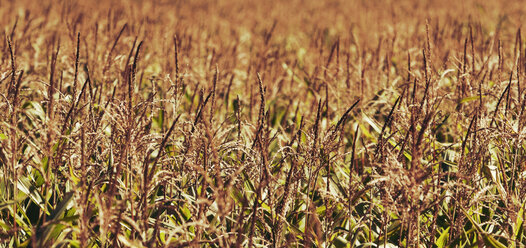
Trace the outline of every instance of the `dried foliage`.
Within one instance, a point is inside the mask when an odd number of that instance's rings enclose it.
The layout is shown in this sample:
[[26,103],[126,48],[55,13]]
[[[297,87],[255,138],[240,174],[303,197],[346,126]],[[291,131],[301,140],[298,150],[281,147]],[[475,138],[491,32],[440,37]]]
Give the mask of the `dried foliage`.
[[525,111],[526,45],[520,30],[526,9],[520,1],[429,1],[407,0],[252,1],[156,0],[146,1],[0,0],[0,233],[1,247],[479,247],[517,247],[526,245],[525,219],[526,173]]

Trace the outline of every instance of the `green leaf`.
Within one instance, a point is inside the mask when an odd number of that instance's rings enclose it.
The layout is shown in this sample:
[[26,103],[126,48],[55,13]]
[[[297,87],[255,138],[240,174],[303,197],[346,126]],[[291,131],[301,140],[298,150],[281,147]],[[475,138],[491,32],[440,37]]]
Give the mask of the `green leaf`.
[[[377,121],[371,118],[364,113],[362,111],[362,116],[363,120],[365,120],[377,133],[381,133],[381,129],[379,123],[377,123]],[[363,129],[362,131],[364,131]],[[367,131],[366,129],[365,131]]]
[[340,236],[336,237],[333,241],[333,245],[337,248],[343,248],[347,247],[348,241],[342,237]]
[[[461,104],[472,101],[477,100],[481,98],[479,95],[477,95],[475,96],[467,97],[460,100],[460,104]],[[484,95],[482,95],[482,98],[487,97]]]
[[514,230],[514,237],[516,237],[518,242],[521,242],[522,238],[523,228],[523,222],[524,222],[523,218],[524,210],[524,206],[522,206],[519,211],[517,215],[517,219],[513,228]]
[[17,203],[15,202],[17,201],[11,200],[7,201],[0,202],[0,210],[1,210],[10,206]]
[[73,197],[73,192],[69,192],[65,194],[64,195],[62,201],[58,203],[56,207],[51,215],[51,219],[56,220],[66,211],[67,207],[67,206]]
[[245,186],[249,191],[254,192],[257,190],[255,188],[254,185],[250,179],[249,175],[244,171],[243,170],[242,174],[244,178],[245,184]]
[[[17,186],[19,190],[28,196],[29,196],[32,201],[44,211],[46,211],[45,201],[44,201],[42,196],[38,190],[36,190],[36,188],[29,179],[24,177],[25,178],[19,178],[18,184]],[[50,213],[45,213],[48,214]]]
[[435,244],[440,248],[446,247],[447,243],[446,243],[449,237],[449,233],[450,227],[448,227],[444,230],[443,230],[438,239],[437,239]]
[[184,204],[184,205],[180,207],[181,213],[183,216],[186,222],[187,221],[192,217],[192,215],[186,204]]
[[73,197],[73,192],[67,192],[63,197],[62,201],[59,202],[51,214],[50,219],[53,223],[46,226],[42,236],[43,242],[41,243],[45,244],[48,243],[49,239],[52,238],[54,239],[59,236],[66,227],[66,226],[60,223],[65,220],[74,219],[76,218],[60,219],[66,210],[69,203]]
[[155,126],[159,129],[162,129],[164,121],[164,111],[165,110],[161,109],[158,111],[158,115],[157,117],[153,117],[154,122]]
[[26,111],[32,114],[42,120],[45,120],[46,116],[46,114],[43,108],[38,102],[34,101],[30,101],[30,105],[32,106],[32,109],[28,109],[30,110]]
[[471,215],[466,211],[462,208],[461,208],[464,214],[476,229],[477,233],[479,233],[479,235],[483,236],[484,242],[487,247],[500,248],[506,248],[507,246],[503,244],[496,239],[491,235],[484,230],[479,224],[475,222]]

